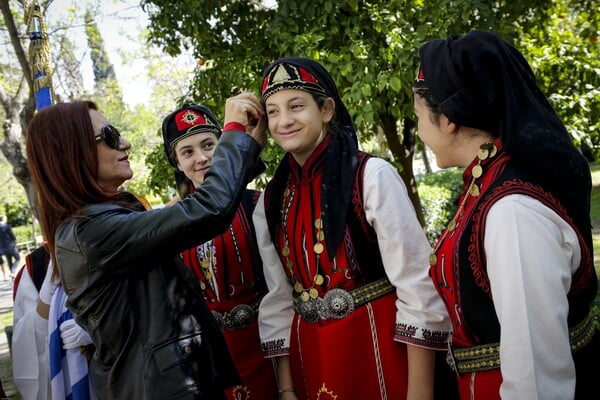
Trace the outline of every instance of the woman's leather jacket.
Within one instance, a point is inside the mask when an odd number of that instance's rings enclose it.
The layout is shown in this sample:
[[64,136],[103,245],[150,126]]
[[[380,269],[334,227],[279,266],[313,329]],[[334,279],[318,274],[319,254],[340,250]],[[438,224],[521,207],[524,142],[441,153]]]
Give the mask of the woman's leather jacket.
[[204,182],[192,195],[170,207],[143,212],[134,196],[123,195],[119,202],[90,205],[58,228],[56,238],[56,256],[62,282],[68,297],[68,305],[78,323],[90,333],[95,349],[90,365],[90,377],[97,399],[223,399],[223,388],[237,383],[238,378],[220,331],[202,299],[198,282],[178,256],[181,251],[208,240],[221,233],[230,225],[261,148],[250,136],[237,132],[227,132],[221,138]]

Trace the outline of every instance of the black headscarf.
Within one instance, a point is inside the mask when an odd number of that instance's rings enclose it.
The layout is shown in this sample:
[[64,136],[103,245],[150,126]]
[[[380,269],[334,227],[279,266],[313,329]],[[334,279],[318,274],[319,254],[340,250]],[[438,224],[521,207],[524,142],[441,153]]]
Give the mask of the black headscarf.
[[420,48],[420,69],[417,85],[423,84],[429,89],[434,99],[439,105],[442,113],[455,123],[489,132],[501,138],[503,147],[517,166],[537,180],[557,197],[581,226],[589,228],[589,203],[591,187],[591,176],[587,161],[573,145],[567,130],[537,85],[534,75],[528,63],[520,52],[491,33],[475,30],[460,38],[452,37],[446,40],[438,39],[427,43]]
[[[321,88],[327,96],[332,98],[335,103],[335,114],[327,130],[334,136],[326,151],[321,191],[321,215],[325,237],[325,242],[330,259],[334,257],[337,249],[343,237],[354,177],[357,165],[358,142],[356,132],[351,117],[340,96],[336,86],[327,70],[314,60],[306,58],[288,57],[276,60],[267,67],[263,74],[263,84],[261,92],[264,101],[271,94],[278,90],[287,89],[292,89],[304,90],[313,93],[319,93]],[[280,207],[286,185],[290,174],[289,153],[282,159],[267,190],[268,196],[265,201],[265,211],[271,237],[275,242],[280,225]],[[282,65],[286,66],[281,71],[289,71],[294,82],[290,84],[291,80],[273,84],[271,71]],[[303,78],[302,72],[309,72],[310,80]],[[288,66],[300,67],[300,70]],[[275,86],[280,86],[277,90],[273,90]],[[300,73],[294,74],[293,70]]]

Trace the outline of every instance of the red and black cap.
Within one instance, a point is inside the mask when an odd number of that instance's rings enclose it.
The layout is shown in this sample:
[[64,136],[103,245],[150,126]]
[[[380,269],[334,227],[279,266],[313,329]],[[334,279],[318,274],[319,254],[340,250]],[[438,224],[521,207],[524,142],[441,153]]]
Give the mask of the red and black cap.
[[170,114],[163,120],[162,131],[164,149],[171,165],[176,166],[176,160],[172,160],[172,150],[179,141],[192,135],[205,132],[209,132],[215,134],[218,138],[221,134],[221,129],[217,120],[210,110],[203,106],[191,104],[186,104]]

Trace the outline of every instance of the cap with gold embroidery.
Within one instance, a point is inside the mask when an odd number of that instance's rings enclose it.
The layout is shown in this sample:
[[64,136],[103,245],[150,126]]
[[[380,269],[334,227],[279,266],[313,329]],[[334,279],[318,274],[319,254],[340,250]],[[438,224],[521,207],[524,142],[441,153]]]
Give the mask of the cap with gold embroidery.
[[310,73],[303,67],[286,63],[280,63],[274,65],[268,73],[264,76],[261,93],[264,102],[272,94],[284,89],[297,89],[320,95],[328,96],[321,83]]
[[218,138],[221,134],[221,129],[214,115],[205,107],[200,105],[186,104],[170,114],[163,120],[162,131],[164,148],[168,158],[172,165],[175,161],[171,159],[171,150],[179,141],[192,135],[205,132],[209,132],[215,134]]

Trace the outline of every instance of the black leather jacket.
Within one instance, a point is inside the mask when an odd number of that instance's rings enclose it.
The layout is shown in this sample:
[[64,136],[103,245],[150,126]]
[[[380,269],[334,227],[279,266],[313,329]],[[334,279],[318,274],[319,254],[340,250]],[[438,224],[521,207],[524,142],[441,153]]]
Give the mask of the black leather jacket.
[[[138,203],[132,207],[127,204],[106,203],[87,206],[76,216],[60,225],[56,235],[56,255],[63,285],[68,297],[68,304],[77,322],[89,332],[96,348],[90,364],[90,377],[97,399],[223,399],[223,388],[237,383],[238,378],[220,331],[202,299],[197,280],[178,256],[181,251],[208,240],[223,232],[231,223],[243,192],[261,149],[254,139],[239,132],[227,132],[222,136],[203,184],[191,195],[171,207],[143,212]],[[123,199],[135,204],[135,197],[125,195]]]

